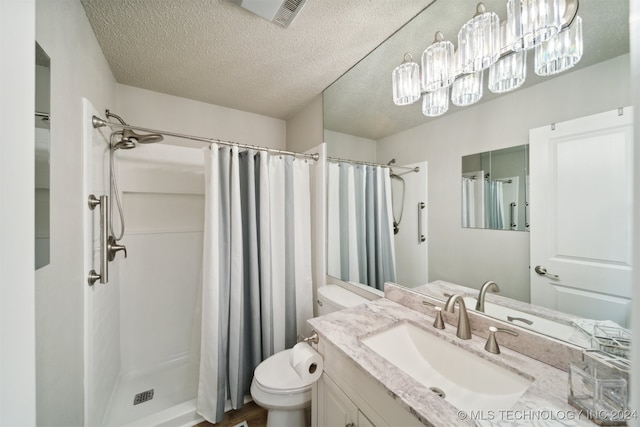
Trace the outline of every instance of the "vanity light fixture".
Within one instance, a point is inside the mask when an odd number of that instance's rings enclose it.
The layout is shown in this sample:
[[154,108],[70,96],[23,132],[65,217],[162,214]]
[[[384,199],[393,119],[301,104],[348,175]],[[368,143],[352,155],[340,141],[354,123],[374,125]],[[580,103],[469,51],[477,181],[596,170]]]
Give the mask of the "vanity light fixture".
[[573,67],[582,58],[582,22],[577,13],[579,0],[507,0],[507,19],[501,25],[497,14],[486,10],[482,3],[478,3],[475,16],[463,25],[458,34],[458,47],[455,53],[453,43],[446,41],[440,31],[436,32],[435,41],[422,53],[421,68],[413,59],[410,53],[405,53],[404,62],[394,69],[392,75],[394,103],[399,106],[413,104],[422,97],[422,111],[425,116],[434,117],[447,113],[449,91],[453,105],[468,106],[481,99],[483,92],[483,71],[489,68],[488,89],[494,93],[504,93],[521,87],[526,78],[526,51],[535,49],[535,73],[541,76],[553,75]]
[[449,87],[453,83],[455,76],[455,72],[454,68],[455,64],[454,47],[453,43],[444,39],[444,35],[437,30],[433,44],[426,48],[423,53],[421,58],[422,70],[422,90],[426,92],[434,92],[440,89]]
[[478,3],[474,17],[462,26],[458,34],[458,57],[461,73],[473,73],[484,70],[497,61],[500,55],[500,24],[498,15],[493,12],[487,12],[483,3]]
[[556,35],[560,30],[562,26],[560,10],[560,6],[561,0],[508,0],[512,5],[511,9],[513,13],[510,17],[513,20],[508,24],[513,32],[514,42],[513,46],[514,50],[529,49],[541,44]]
[[420,85],[420,80],[419,65],[413,61],[412,55],[409,53],[405,53],[403,63],[394,69],[392,74],[393,90],[393,99],[395,104],[399,106],[408,105],[413,103],[420,99],[421,94]]
[[573,23],[555,36],[535,48],[535,71],[537,75],[544,76],[548,76],[562,72],[572,67],[581,59],[583,51],[582,34],[582,19],[577,15]]
[[463,107],[471,105],[479,101],[483,94],[483,72],[482,70],[469,74],[464,74],[455,81],[452,88],[451,100],[454,105]]
[[[496,62],[489,67],[489,74],[488,89],[494,93],[504,93],[515,89],[519,87],[524,83],[526,76],[526,51],[522,50],[511,51],[513,52],[508,51]],[[508,12],[508,20],[501,23],[501,32],[500,36],[501,46],[506,47],[513,47],[514,41],[514,35],[508,24],[511,15]]]
[[449,87],[445,87],[432,92],[425,92],[423,97],[422,112],[426,117],[435,117],[444,114],[448,110],[449,104]]

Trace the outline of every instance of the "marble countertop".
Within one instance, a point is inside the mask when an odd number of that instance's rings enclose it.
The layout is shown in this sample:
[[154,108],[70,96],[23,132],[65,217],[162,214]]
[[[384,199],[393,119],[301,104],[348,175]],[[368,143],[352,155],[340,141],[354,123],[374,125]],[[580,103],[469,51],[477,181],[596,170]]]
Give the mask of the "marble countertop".
[[[455,335],[455,327],[447,324],[444,330],[432,328],[433,318],[388,299],[383,298],[356,307],[308,320],[309,324],[318,334],[324,345],[330,345],[355,362],[357,366],[384,388],[386,392],[425,425],[480,425],[503,426],[518,425],[563,426],[594,425],[587,416],[567,403],[568,377],[566,372],[506,348],[502,348],[501,354],[495,355],[484,350],[486,339],[475,335],[469,340],[458,339]],[[445,400],[439,397],[414,379],[363,344],[362,339],[403,322],[408,322],[499,365],[534,380],[530,386],[513,407],[506,411],[478,411],[472,414],[460,411]]]

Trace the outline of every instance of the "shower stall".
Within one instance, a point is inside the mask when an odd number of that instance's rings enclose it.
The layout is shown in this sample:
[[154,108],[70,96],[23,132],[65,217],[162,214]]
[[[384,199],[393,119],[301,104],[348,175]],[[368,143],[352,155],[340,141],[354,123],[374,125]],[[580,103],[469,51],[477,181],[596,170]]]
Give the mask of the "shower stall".
[[[126,227],[118,245],[126,246],[126,254],[120,250],[109,264],[109,281],[85,286],[85,426],[163,425],[190,426],[202,420],[195,412],[200,351],[200,302],[204,201],[203,157],[201,150],[168,145],[143,145],[137,135],[118,135],[117,141],[111,139],[112,130],[108,128],[95,129],[91,123],[91,117],[98,114],[86,99],[84,104],[85,180],[88,194],[109,194],[111,164],[119,185],[109,198],[113,206],[114,236],[118,237],[121,224],[116,204],[121,204],[126,218]],[[100,263],[100,214],[87,208],[85,230],[85,263],[88,271]],[[117,150],[110,150],[110,144],[121,144]]]
[[[244,354],[230,353],[224,368],[211,369],[211,363],[201,365],[201,330],[205,332],[202,346],[210,356],[212,345],[226,345],[227,335],[217,335],[208,321],[203,329],[201,318],[226,311],[233,314],[255,312],[253,304],[236,304],[241,298],[211,301],[211,294],[225,288],[245,296],[240,286],[229,287],[241,275],[239,267],[234,270],[233,278],[221,283],[208,274],[203,291],[203,247],[225,244],[226,240],[212,235],[212,230],[229,207],[232,216],[225,229],[233,229],[234,248],[251,235],[253,228],[241,229],[240,225],[251,215],[257,230],[257,219],[274,218],[262,231],[273,236],[273,245],[289,255],[295,251],[296,267],[291,269],[281,258],[268,265],[267,257],[263,261],[280,280],[274,279],[273,294],[263,295],[272,276],[266,272],[263,281],[251,280],[251,286],[265,313],[283,306],[276,328],[265,328],[255,340],[251,352],[267,358],[271,351],[262,349],[262,338],[294,342],[298,332],[305,333],[304,321],[312,315],[312,241],[324,251],[324,229],[321,225],[310,231],[311,218],[315,215],[317,224],[324,224],[324,146],[319,153],[297,153],[163,131],[127,125],[119,116],[106,111],[108,122],[84,99],[83,111],[84,135],[84,181],[88,202],[84,218],[85,269],[88,273],[84,290],[84,391],[85,426],[191,426],[203,420],[196,412],[196,405],[207,418],[219,420],[225,409],[240,407],[250,394],[243,381],[252,375],[253,366],[244,370],[242,382],[230,373],[244,364]],[[219,203],[219,214],[211,214],[211,207],[220,201],[211,195],[211,182],[228,182],[228,188],[220,184],[220,194],[232,192],[231,202],[258,195],[242,190],[241,180],[253,180],[239,173],[240,166],[253,167],[260,159],[260,199],[262,203],[259,216],[247,206]],[[205,156],[202,149],[154,143],[161,141],[165,136],[209,143],[207,153],[230,155],[230,163],[221,162],[218,180],[208,180],[206,210],[205,205]],[[219,399],[210,390],[223,375],[230,389],[236,387],[239,392],[226,401],[221,393]],[[258,260],[247,251],[235,250],[230,263],[235,267]],[[228,343],[259,330],[253,327],[230,332]],[[225,260],[212,254],[205,265],[210,272],[215,261],[225,266]],[[324,279],[324,258],[314,260],[317,270]],[[238,316],[217,319],[237,327]],[[210,402],[215,402],[215,413],[206,412]],[[205,245],[205,213],[209,213]],[[254,157],[251,150],[258,150],[262,154]],[[288,319],[283,313],[295,313]],[[261,248],[266,250],[266,237]],[[291,227],[278,226],[287,222]]]

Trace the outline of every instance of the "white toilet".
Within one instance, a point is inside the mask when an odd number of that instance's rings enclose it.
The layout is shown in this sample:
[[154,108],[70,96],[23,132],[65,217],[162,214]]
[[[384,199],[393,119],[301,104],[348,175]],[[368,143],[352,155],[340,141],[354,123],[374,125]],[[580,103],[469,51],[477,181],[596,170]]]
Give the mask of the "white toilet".
[[[290,357],[291,349],[287,349],[276,354],[261,362],[255,370],[250,390],[253,400],[260,406],[268,410],[267,427],[305,427],[310,425],[309,409],[311,405],[311,393],[312,383],[303,381],[290,364]],[[326,285],[318,288],[318,314],[323,315],[346,308],[358,305],[368,300],[336,285]]]

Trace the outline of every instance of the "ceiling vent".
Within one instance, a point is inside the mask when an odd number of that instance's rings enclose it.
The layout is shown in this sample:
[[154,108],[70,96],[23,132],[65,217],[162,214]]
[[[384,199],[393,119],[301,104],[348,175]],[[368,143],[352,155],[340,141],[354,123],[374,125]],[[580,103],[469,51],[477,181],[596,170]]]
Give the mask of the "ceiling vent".
[[267,20],[286,28],[290,24],[306,2],[306,0],[230,0],[230,1]]

